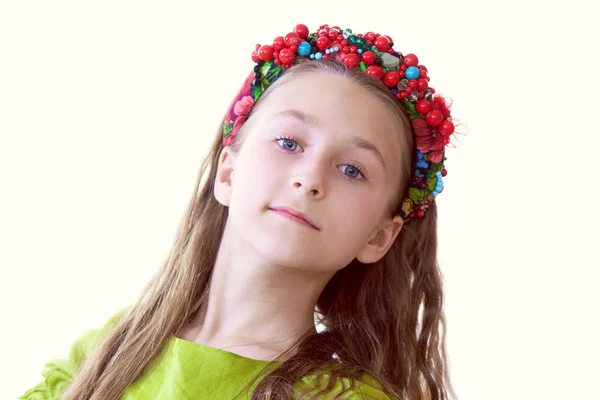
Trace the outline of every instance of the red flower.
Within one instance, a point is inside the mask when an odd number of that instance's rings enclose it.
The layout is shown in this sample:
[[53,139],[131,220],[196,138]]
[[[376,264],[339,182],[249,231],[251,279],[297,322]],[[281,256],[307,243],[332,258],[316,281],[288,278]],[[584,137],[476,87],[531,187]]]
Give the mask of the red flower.
[[223,142],[223,146],[231,146],[233,143],[235,139],[235,135],[231,134],[226,137],[225,137]]
[[254,104],[254,99],[250,96],[244,96],[236,102],[233,108],[233,113],[236,118],[232,129],[232,135],[235,135],[240,128],[247,119],[250,112]]
[[238,100],[235,104],[233,109],[236,116],[247,116],[249,113],[251,109],[254,104],[254,99],[250,96],[244,96]]
[[428,155],[429,162],[430,161],[437,164],[441,162],[444,156],[445,146],[449,139],[439,133],[436,128],[429,126],[425,120],[418,118],[410,120],[416,137],[416,145],[418,150],[422,153]]

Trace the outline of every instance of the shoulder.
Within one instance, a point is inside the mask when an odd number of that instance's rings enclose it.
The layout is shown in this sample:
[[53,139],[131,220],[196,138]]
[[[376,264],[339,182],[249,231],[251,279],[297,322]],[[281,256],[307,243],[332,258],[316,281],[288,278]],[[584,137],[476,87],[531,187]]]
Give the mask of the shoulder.
[[[395,398],[385,393],[379,380],[374,377],[370,374],[365,373],[358,379],[354,379],[354,387],[350,390],[344,391],[351,386],[351,378],[338,378],[331,389],[318,398],[324,400],[332,399],[339,394],[344,393],[341,398],[349,400],[395,400]],[[311,388],[309,393],[314,394],[326,388],[330,377],[328,373],[319,376],[315,375],[309,375],[305,377],[299,382],[295,388],[295,393],[297,394],[306,389]]]
[[44,379],[34,387],[26,391],[18,400],[51,400],[58,399],[72,381],[79,368],[92,351],[99,343],[129,310],[132,306],[128,306],[119,310],[113,314],[99,327],[86,330],[75,339],[70,348],[68,357],[64,359],[52,359],[45,364],[42,369],[42,375]]

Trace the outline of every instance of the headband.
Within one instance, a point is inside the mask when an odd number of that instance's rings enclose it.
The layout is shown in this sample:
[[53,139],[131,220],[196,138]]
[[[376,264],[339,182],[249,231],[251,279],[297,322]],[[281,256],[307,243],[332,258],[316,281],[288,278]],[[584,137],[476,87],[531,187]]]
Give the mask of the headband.
[[406,110],[411,122],[415,145],[412,166],[412,177],[408,192],[397,212],[405,222],[414,217],[422,218],[439,193],[443,191],[443,178],[447,173],[444,167],[446,146],[455,147],[467,132],[466,127],[450,115],[451,101],[436,93],[435,89],[429,85],[428,69],[420,64],[416,54],[403,54],[393,49],[394,43],[391,37],[370,32],[354,35],[350,29],[342,29],[337,26],[322,25],[317,32],[310,34],[306,25],[299,24],[285,36],[277,36],[271,45],[257,45],[252,53],[252,60],[256,64],[233,101],[226,115],[222,133],[224,147],[232,144],[240,128],[247,119],[252,108],[263,92],[289,68],[301,62],[334,59],[343,62],[348,69],[358,68],[369,76],[379,80],[389,88],[392,94]]

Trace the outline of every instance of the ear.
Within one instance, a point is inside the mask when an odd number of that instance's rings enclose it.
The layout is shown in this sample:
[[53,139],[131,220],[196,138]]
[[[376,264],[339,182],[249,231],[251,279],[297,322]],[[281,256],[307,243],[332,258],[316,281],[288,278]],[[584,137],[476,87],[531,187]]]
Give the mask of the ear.
[[219,156],[217,170],[215,179],[214,196],[218,202],[225,206],[229,206],[233,188],[235,163],[237,154],[228,146],[224,147]]
[[401,216],[396,215],[391,219],[386,219],[375,232],[356,257],[361,263],[368,264],[374,263],[380,260],[387,252],[397,237],[403,226],[403,220]]

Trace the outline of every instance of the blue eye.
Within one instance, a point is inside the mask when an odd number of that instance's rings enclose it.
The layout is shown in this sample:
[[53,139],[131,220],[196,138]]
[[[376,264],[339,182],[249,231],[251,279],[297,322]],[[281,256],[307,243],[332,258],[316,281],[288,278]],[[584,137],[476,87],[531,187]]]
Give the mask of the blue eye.
[[290,138],[283,137],[277,139],[277,142],[283,142],[283,145],[279,144],[284,150],[293,152],[298,145],[298,143],[294,140]]
[[[359,176],[362,176],[362,169],[357,165],[349,164],[345,164],[342,166],[346,166],[346,172],[350,172],[350,174],[345,174],[349,177],[355,179]],[[363,178],[364,180],[364,175]]]
[[[362,168],[358,165],[351,163],[343,164],[342,167],[346,167],[346,171],[351,173],[349,174],[345,173],[342,171],[347,178],[352,181],[361,180],[365,180]],[[289,153],[293,153],[299,145],[297,141],[290,137],[283,136],[276,138],[276,140],[283,152]],[[279,143],[282,142],[282,144]]]

